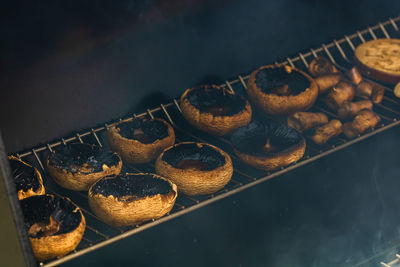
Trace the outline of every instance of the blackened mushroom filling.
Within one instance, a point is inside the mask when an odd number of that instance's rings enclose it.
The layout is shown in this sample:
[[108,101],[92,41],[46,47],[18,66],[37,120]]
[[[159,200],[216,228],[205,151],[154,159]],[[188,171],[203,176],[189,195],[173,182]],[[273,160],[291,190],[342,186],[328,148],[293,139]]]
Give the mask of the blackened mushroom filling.
[[91,189],[93,194],[100,194],[106,197],[111,195],[121,200],[130,200],[143,197],[149,196],[153,196],[159,194],[165,195],[169,193],[172,189],[170,183],[162,179],[157,178],[150,174],[137,175],[133,175],[125,174],[127,175],[122,175],[107,177],[98,181]]
[[120,160],[116,153],[103,149],[98,146],[94,145],[77,143],[73,143],[66,146],[63,146],[56,150],[55,153],[51,153],[49,157],[49,164],[54,167],[67,170],[72,173],[80,172],[80,168],[84,167],[90,172],[102,172],[105,164],[108,167],[117,166]]
[[116,126],[119,130],[119,134],[123,137],[128,139],[132,139],[137,140],[144,144],[150,144],[158,140],[165,139],[168,135],[168,126],[161,121],[157,120],[135,119],[135,120],[127,122],[122,123]]
[[202,171],[210,171],[222,166],[226,163],[225,158],[221,153],[210,146],[203,144],[199,148],[199,145],[195,143],[190,143],[188,144],[180,144],[164,152],[162,159],[164,161],[176,168],[183,169],[196,169]]
[[228,92],[226,88],[218,88],[210,86],[204,85],[203,86],[199,86],[190,91],[187,95],[188,100],[191,104],[202,112],[210,113],[216,116],[231,116],[241,112],[245,109],[246,105],[245,99],[241,96],[236,94],[232,94]]
[[71,232],[78,227],[82,219],[77,206],[65,198],[49,195],[42,195],[40,196],[35,196],[24,199],[20,201],[21,206],[25,221],[25,227],[28,232],[28,236],[34,238],[39,238],[44,236],[57,235]]
[[268,94],[273,93],[282,96],[295,95],[299,94],[305,90],[310,87],[310,81],[303,75],[297,71],[293,70],[289,73],[284,67],[276,67],[274,68],[266,68],[259,71],[255,76],[256,82],[257,87],[261,89],[264,93]]
[[24,191],[31,189],[34,191],[38,190],[40,186],[40,184],[38,176],[34,168],[27,165],[16,159],[11,159],[9,160],[11,169],[15,184],[16,184],[17,192],[22,189]]
[[237,129],[231,136],[231,142],[234,147],[241,152],[244,153],[257,156],[272,156],[291,148],[292,147],[298,145],[303,139],[302,135],[292,128],[286,125],[270,121],[263,122],[253,121],[248,125]]

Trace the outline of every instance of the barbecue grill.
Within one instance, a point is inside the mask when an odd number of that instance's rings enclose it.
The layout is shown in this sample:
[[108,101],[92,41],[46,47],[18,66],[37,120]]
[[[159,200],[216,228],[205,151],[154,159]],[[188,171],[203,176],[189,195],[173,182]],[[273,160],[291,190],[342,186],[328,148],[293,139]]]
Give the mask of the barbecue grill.
[[[54,194],[68,197],[81,208],[87,221],[87,226],[85,234],[77,249],[67,255],[51,261],[36,263],[42,266],[55,266],[73,259],[168,221],[249,188],[305,165],[400,124],[400,99],[395,98],[392,86],[380,83],[386,90],[384,98],[381,103],[374,106],[374,110],[382,119],[379,125],[372,130],[353,139],[347,139],[343,136],[335,137],[323,146],[317,146],[307,139],[307,149],[303,158],[290,166],[269,172],[263,172],[253,168],[239,161],[233,152],[228,139],[223,137],[216,137],[198,131],[185,122],[181,114],[179,100],[175,99],[168,103],[164,103],[151,107],[139,114],[134,114],[83,130],[77,131],[73,134],[13,154],[40,169],[44,175],[47,192]],[[98,219],[91,211],[87,203],[87,195],[83,192],[78,192],[66,190],[54,183],[45,170],[45,161],[49,153],[58,147],[76,142],[97,144],[102,147],[108,147],[105,135],[107,129],[118,122],[131,120],[138,117],[161,118],[171,123],[175,131],[177,142],[186,141],[206,142],[217,146],[229,153],[232,158],[234,166],[234,174],[229,184],[221,190],[211,195],[191,197],[180,194],[173,209],[173,210],[164,217],[131,227],[118,228],[109,226]],[[322,55],[328,58],[339,70],[343,72],[351,68],[353,52],[358,45],[372,39],[383,38],[399,38],[400,17],[395,17],[334,41],[308,51],[303,51],[294,57],[288,57],[281,62],[274,62],[306,70],[310,61],[315,57]],[[244,94],[249,75],[239,75],[233,79],[227,80],[220,86],[227,86],[231,91]],[[139,165],[128,165],[124,167],[126,172],[154,172],[154,163]],[[331,119],[338,117],[334,113],[328,110],[323,102],[319,99],[310,111],[323,112]],[[396,262],[390,263],[381,262],[383,266],[390,266]],[[17,202],[11,198],[10,202]],[[368,80],[373,83],[377,82]]]

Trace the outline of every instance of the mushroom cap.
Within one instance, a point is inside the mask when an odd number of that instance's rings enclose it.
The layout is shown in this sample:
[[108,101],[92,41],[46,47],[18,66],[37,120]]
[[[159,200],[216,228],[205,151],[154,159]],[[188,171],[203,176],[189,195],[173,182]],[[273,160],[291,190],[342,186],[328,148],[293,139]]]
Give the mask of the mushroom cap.
[[19,200],[32,196],[37,195],[41,195],[45,194],[45,188],[43,184],[43,180],[40,172],[34,167],[14,156],[8,156],[12,173],[16,187],[17,194]]
[[95,145],[76,143],[61,147],[50,154],[46,162],[48,172],[59,185],[68,189],[75,190],[88,190],[92,184],[101,178],[110,175],[115,175],[120,173],[122,166],[122,161],[118,154],[101,148]]
[[159,218],[163,216],[171,210],[177,197],[177,186],[170,181],[157,175],[148,173],[136,173],[134,174],[129,174],[106,177],[93,184],[88,193],[89,199],[89,204],[91,208],[98,217],[108,224],[116,227],[134,225],[146,221]]
[[220,149],[212,145],[204,143],[186,142],[182,142],[168,148],[160,155],[156,161],[155,168],[157,173],[169,179],[177,185],[179,191],[187,195],[201,195],[214,193],[224,187],[231,179],[233,172],[233,168],[231,159],[227,153]]
[[190,124],[199,129],[212,134],[220,136],[228,134],[235,130],[237,128],[246,125],[251,121],[252,111],[250,104],[244,97],[233,93],[224,87],[219,87],[215,85],[203,85],[189,89],[188,89],[182,94],[180,106],[184,117]]
[[[175,134],[173,128],[166,121],[157,118],[149,120],[137,118],[131,121],[120,123],[111,127],[110,128],[107,133],[107,137],[111,150],[119,153],[124,161],[130,163],[137,163],[137,164],[149,162],[154,159],[166,148],[174,144],[175,140]],[[139,131],[141,134],[135,136],[135,131]],[[136,136],[145,137],[140,139]]]
[[247,126],[239,128],[231,135],[231,141],[235,154],[243,161],[248,164],[263,170],[271,170],[286,166],[299,160],[304,155],[306,144],[304,137],[294,129],[286,125],[277,123],[272,121],[261,122],[257,121],[253,121]]
[[[318,96],[318,86],[312,77],[300,70],[284,65],[267,65],[259,68],[251,73],[247,86],[247,92],[251,101],[259,108],[263,110],[265,113],[273,115],[282,115],[292,113],[298,111],[303,111],[312,107]],[[275,89],[284,87],[287,86],[289,91],[285,94],[275,92]]]
[[34,235],[29,234],[28,236],[31,243],[35,258],[40,261],[46,261],[66,254],[75,249],[82,239],[86,225],[85,219],[79,207],[73,203],[70,199],[47,194],[45,195],[39,195],[26,198],[20,201],[25,220],[25,226],[28,232],[34,224],[41,223],[48,224],[51,216],[51,218],[58,223],[58,231],[50,235],[46,235],[41,230]]

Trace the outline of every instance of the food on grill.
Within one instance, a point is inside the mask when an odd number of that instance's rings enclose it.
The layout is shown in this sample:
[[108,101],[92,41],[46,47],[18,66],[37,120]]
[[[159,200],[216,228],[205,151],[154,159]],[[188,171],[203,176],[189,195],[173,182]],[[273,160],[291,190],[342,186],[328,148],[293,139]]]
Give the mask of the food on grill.
[[286,125],[271,121],[262,122],[254,121],[249,124],[249,125],[239,128],[232,134],[231,139],[235,154],[244,162],[257,168],[264,170],[272,170],[286,166],[301,159],[305,153],[306,143],[304,137],[294,129]]
[[316,128],[315,128],[314,132],[311,136],[312,141],[318,145],[322,145],[326,143],[332,138],[341,134],[342,130],[342,123],[338,120],[334,119],[323,125]]
[[369,100],[361,100],[363,101],[352,102],[346,101],[344,102],[339,106],[338,113],[339,118],[344,119],[349,119],[354,117],[360,111],[364,109],[367,109],[372,110],[373,106],[372,102]]
[[365,132],[370,129],[373,129],[380,121],[380,117],[372,111],[367,109],[364,109],[359,112],[353,120],[352,122],[348,122],[343,125],[342,129],[344,134],[349,138],[353,138]]
[[25,225],[35,258],[40,261],[46,261],[66,254],[75,249],[81,240],[85,230],[86,224],[84,216],[78,206],[73,203],[70,199],[47,194],[26,198],[20,201],[21,207],[25,220]]
[[180,106],[184,117],[193,126],[211,134],[220,136],[228,134],[235,130],[237,128],[246,125],[251,121],[252,111],[250,104],[244,97],[233,93],[224,87],[219,87],[215,85],[203,85],[186,90],[181,97],[181,101]]
[[40,173],[37,169],[25,162],[14,156],[9,156],[9,161],[12,173],[16,187],[17,194],[19,200],[32,196],[37,195],[41,195],[45,194],[45,186],[44,188],[42,177]]
[[227,153],[220,149],[212,145],[204,143],[182,142],[166,149],[158,158],[155,165],[156,172],[160,175],[169,179],[177,185],[179,191],[187,195],[201,195],[213,193],[223,188],[231,179],[233,172],[233,168],[231,159]]
[[372,93],[374,85],[369,82],[365,81],[361,81],[355,88],[355,92],[357,96],[365,98],[370,98],[372,95]]
[[328,119],[326,115],[322,113],[302,112],[296,112],[287,117],[287,124],[291,127],[302,133],[315,127],[324,124],[328,122]]
[[174,144],[175,140],[175,134],[173,128],[165,121],[159,118],[148,120],[144,118],[137,118],[130,121],[120,123],[109,128],[107,135],[108,142],[112,151],[118,152],[118,153],[126,163],[147,163],[154,159],[166,148]]
[[76,143],[66,145],[62,146],[49,155],[46,164],[48,172],[59,185],[68,189],[75,190],[88,190],[92,184],[103,177],[110,175],[115,175],[120,173],[122,166],[122,161],[118,154],[101,148],[95,145]]
[[376,104],[380,103],[383,99],[384,94],[385,90],[384,87],[383,87],[379,85],[374,85],[372,92],[371,99],[374,104]]
[[327,74],[338,72],[337,68],[326,58],[321,56],[318,56],[311,61],[309,65],[309,73],[315,77]]
[[367,76],[377,80],[392,83],[396,83],[400,81],[400,39],[378,39],[366,42],[358,46],[355,51],[355,61],[361,72]]
[[94,213],[102,220],[108,224],[117,227],[135,225],[153,219],[157,219],[163,216],[171,210],[177,197],[177,186],[168,180],[155,174],[143,173],[137,173],[133,174],[129,174],[106,177],[96,182],[88,191],[89,204]]
[[399,84],[398,82],[394,88],[394,93],[397,98],[400,98],[400,81]]
[[318,95],[318,86],[312,77],[302,71],[285,65],[269,65],[267,66],[263,66],[252,72],[248,81],[247,88],[247,92],[251,101],[259,108],[268,114],[278,115],[289,114],[298,111],[303,111],[309,109],[314,103]]
[[356,66],[355,66],[350,69],[350,70],[346,72],[346,76],[349,78],[352,83],[356,85],[360,84],[360,81],[361,83],[363,79],[361,74],[359,70]]
[[319,90],[319,94],[323,94],[328,92],[331,88],[338,84],[342,79],[343,78],[341,73],[328,73],[330,74],[325,74],[321,76],[314,78],[316,83],[317,83]]
[[354,99],[355,93],[353,86],[349,83],[345,81],[341,81],[335,86],[332,89],[327,96],[325,100],[328,107],[334,110],[337,110],[342,103],[346,101],[350,101]]

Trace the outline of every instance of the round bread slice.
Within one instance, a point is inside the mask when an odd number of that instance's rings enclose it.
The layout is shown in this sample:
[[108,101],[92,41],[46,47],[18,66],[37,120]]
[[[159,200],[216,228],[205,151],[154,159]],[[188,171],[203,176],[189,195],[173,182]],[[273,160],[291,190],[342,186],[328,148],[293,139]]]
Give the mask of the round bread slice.
[[108,224],[117,227],[135,225],[153,219],[157,219],[163,216],[171,210],[177,197],[177,186],[170,181],[157,175],[148,173],[137,173],[133,174],[129,174],[106,177],[95,183],[89,190],[88,194],[89,200],[89,204],[94,213],[102,220]]
[[381,81],[396,84],[394,83],[400,82],[400,39],[379,39],[366,42],[360,45],[356,48],[354,56],[355,62],[363,74],[371,78]]

